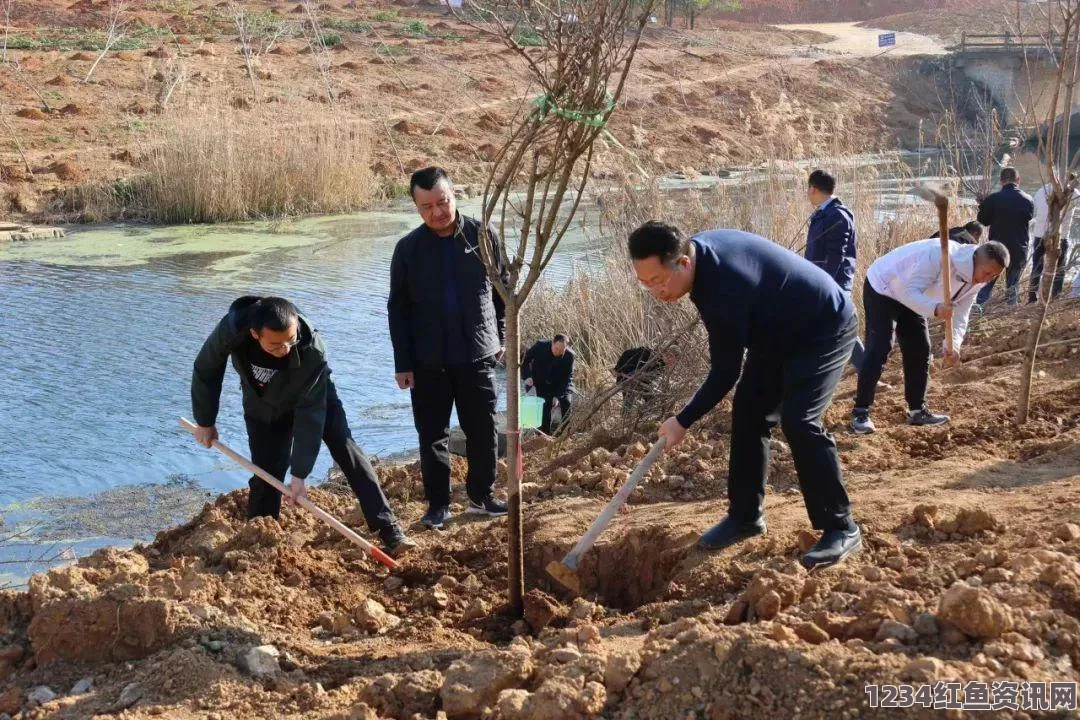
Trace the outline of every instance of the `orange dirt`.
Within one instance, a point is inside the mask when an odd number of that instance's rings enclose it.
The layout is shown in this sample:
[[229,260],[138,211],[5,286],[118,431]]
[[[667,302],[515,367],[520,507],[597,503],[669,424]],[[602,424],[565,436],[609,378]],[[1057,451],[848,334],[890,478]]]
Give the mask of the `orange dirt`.
[[[826,36],[727,21],[704,24],[696,31],[650,26],[610,130],[626,150],[613,146],[598,153],[594,168],[599,177],[638,159],[662,172],[701,171],[759,162],[774,155],[801,156],[831,153],[852,138],[880,138],[888,148],[898,139],[914,145],[923,108],[946,96],[926,82],[902,83],[909,60],[838,57],[827,73],[812,64],[829,51],[813,50]],[[244,123],[303,124],[328,113],[324,82],[303,38],[282,37],[257,61],[259,99],[256,103],[231,16],[213,4],[195,5],[179,14],[163,10],[171,2],[139,6],[139,18],[160,35],[150,35],[141,49],[110,52],[97,67],[90,83],[80,82],[97,53],[54,50],[9,50],[21,70],[0,70],[9,121],[32,165],[48,166],[58,152],[75,159],[86,172],[79,182],[111,184],[139,170],[111,159],[120,148],[158,143],[163,124],[174,118],[238,108]],[[429,8],[395,8],[401,20],[374,20],[375,8],[335,7],[325,11],[322,23],[353,24],[332,30],[342,41],[334,50],[330,79],[339,96],[338,109],[350,119],[365,120],[372,140],[373,166],[388,169],[383,180],[400,187],[399,166],[436,163],[446,165],[462,185],[483,181],[494,153],[478,149],[501,145],[517,115],[530,107],[536,91],[525,84],[524,62],[489,37],[445,14]],[[101,3],[68,5],[57,0],[29,0],[13,5],[14,34],[39,39],[57,28],[103,29],[107,20]],[[62,219],[59,193],[74,183],[51,176],[17,190],[41,210],[27,219]],[[46,88],[49,107],[93,108],[93,122],[74,117],[48,116],[34,88]],[[392,136],[392,126],[402,122],[423,127],[444,127],[457,134]],[[411,38],[405,24],[409,19],[427,23],[428,35]],[[159,105],[179,67],[185,71],[164,109]],[[0,156],[0,166],[15,162],[10,142]],[[0,212],[22,215],[17,208],[0,206]],[[266,113],[246,113],[248,107],[266,108]],[[347,29],[364,21],[373,29]],[[253,13],[267,6],[248,3]],[[275,6],[290,19],[288,6]]]
[[[506,523],[459,519],[442,532],[412,530],[422,546],[392,574],[303,512],[287,509],[280,521],[244,521],[245,492],[221,495],[188,524],[161,533],[150,546],[106,551],[34,579],[28,592],[0,594],[0,710],[24,708],[22,718],[84,718],[121,711],[124,718],[456,718],[588,718],[893,717],[895,711],[868,708],[864,685],[951,680],[1077,681],[1080,656],[1080,349],[1075,343],[1047,348],[1038,366],[1030,423],[1019,429],[1011,423],[1021,354],[997,354],[1022,346],[1028,313],[979,322],[970,334],[965,367],[933,373],[930,403],[954,417],[944,428],[918,429],[903,425],[899,362],[889,365],[875,416],[880,432],[858,439],[844,429],[854,378],[845,378],[828,417],[839,444],[857,519],[864,527],[865,549],[836,568],[807,575],[796,559],[814,541],[781,434],[776,434],[767,506],[768,534],[717,554],[696,550],[693,541],[723,513],[729,417],[720,408],[660,462],[581,565],[582,598],[572,598],[542,571],[571,547],[647,448],[648,436],[619,437],[620,427],[602,429],[562,446],[530,446],[525,459],[526,622],[515,622],[505,607]],[[424,511],[417,465],[380,468],[383,486],[401,517],[414,524]],[[340,478],[312,492],[318,503],[359,529],[363,520]],[[1048,343],[1080,336],[1080,304],[1058,305],[1043,337]],[[26,706],[28,692],[45,683],[61,695],[37,708]],[[248,658],[266,644],[278,652],[266,676]],[[454,459],[455,509],[461,509],[464,462]],[[72,696],[66,691],[81,677],[93,677],[92,692]],[[931,709],[911,717],[938,717]]]

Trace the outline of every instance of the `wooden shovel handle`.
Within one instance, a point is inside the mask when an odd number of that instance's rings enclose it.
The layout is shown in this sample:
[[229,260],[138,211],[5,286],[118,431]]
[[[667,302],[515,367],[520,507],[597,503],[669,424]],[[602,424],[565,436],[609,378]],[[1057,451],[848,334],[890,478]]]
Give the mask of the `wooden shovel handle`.
[[642,459],[616,494],[595,520],[587,531],[570,552],[564,557],[563,564],[568,568],[576,570],[580,557],[593,545],[609,524],[620,507],[623,505],[662,452],[667,440],[659,438],[653,445],[649,451]]
[[[328,513],[306,498],[300,498],[297,503],[349,540],[363,549],[379,562],[393,570],[399,567],[395,560],[384,552],[367,541],[332,515]],[[213,440],[212,446],[231,459],[285,495],[291,495],[289,489],[279,480],[218,440]],[[185,418],[180,418],[180,426],[193,434],[198,426]]]
[[[939,218],[941,253],[943,304],[946,308],[952,308],[951,277],[949,246],[948,208],[948,200],[943,198],[936,203]],[[947,352],[951,354],[954,350],[953,343],[953,321],[951,317],[946,321],[945,343]]]

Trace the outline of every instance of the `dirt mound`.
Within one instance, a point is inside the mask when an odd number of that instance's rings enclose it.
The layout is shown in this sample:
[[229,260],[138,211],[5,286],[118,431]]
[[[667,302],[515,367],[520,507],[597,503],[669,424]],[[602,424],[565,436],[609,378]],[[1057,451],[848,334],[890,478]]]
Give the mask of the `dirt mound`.
[[23,108],[15,112],[16,117],[33,120],[43,120],[47,118],[47,114],[38,108]]
[[47,169],[62,179],[69,181],[74,181],[83,176],[82,171],[74,160],[63,160],[55,162]]
[[395,131],[402,134],[415,134],[421,132],[421,130],[418,125],[407,120],[400,120],[391,127]]

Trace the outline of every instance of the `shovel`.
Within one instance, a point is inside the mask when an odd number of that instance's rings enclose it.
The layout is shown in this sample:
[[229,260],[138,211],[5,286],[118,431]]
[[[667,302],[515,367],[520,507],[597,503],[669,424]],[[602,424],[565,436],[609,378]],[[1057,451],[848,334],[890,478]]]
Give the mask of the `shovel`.
[[[951,310],[952,304],[950,263],[949,246],[948,207],[948,197],[940,187],[931,183],[921,183],[914,188],[913,194],[935,205],[938,214],[941,251],[942,283],[943,293],[943,305]],[[953,334],[953,321],[951,317],[946,321],[945,334],[945,341],[946,351],[951,355],[954,349]]]
[[[300,498],[296,502],[350,541],[357,545],[379,562],[391,569],[397,569],[399,566],[393,558],[367,541],[327,512],[305,498]],[[286,496],[291,496],[290,491],[282,482],[221,442],[214,440],[212,446],[237,463],[254,474]],[[179,422],[182,428],[193,433],[197,426],[185,418],[180,418]]]
[[576,593],[580,593],[580,579],[577,572],[581,557],[592,547],[636,487],[660,455],[666,443],[666,439],[662,438],[657,440],[613,498],[601,512],[583,536],[561,562],[552,561],[545,567],[548,574],[562,585]]

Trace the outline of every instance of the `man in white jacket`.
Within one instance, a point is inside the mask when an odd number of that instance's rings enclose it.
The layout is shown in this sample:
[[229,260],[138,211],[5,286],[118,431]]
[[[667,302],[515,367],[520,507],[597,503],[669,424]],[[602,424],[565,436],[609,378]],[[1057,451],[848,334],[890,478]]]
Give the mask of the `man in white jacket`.
[[[1043,273],[1045,252],[1044,239],[1049,233],[1049,218],[1048,195],[1052,190],[1052,184],[1048,183],[1038,190],[1033,197],[1035,212],[1033,223],[1034,244],[1028,303],[1038,302],[1041,281]],[[1080,202],[1080,190],[1074,190],[1073,199],[1061,215],[1059,257],[1054,271],[1050,298],[1055,298],[1062,292],[1067,264],[1070,244],[1069,237],[1077,206]]]
[[867,347],[859,377],[851,428],[858,434],[873,433],[876,429],[869,415],[878,381],[893,345],[894,329],[903,355],[905,394],[908,407],[908,424],[917,426],[938,425],[948,422],[949,416],[931,413],[924,404],[931,358],[930,338],[927,318],[952,319],[953,354],[945,358],[947,365],[959,363],[959,351],[966,332],[970,310],[980,289],[1010,266],[1009,252],[1003,244],[993,241],[979,245],[970,245],[949,241],[952,305],[949,309],[943,302],[941,252],[939,239],[929,239],[904,245],[877,259],[868,270],[863,291]]

